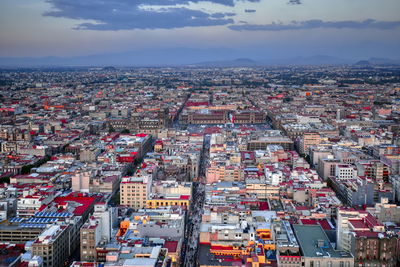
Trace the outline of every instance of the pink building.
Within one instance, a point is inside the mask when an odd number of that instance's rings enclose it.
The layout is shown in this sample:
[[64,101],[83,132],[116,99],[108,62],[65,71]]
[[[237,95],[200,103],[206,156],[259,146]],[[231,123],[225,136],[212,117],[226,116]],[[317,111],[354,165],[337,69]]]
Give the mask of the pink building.
[[84,172],[78,171],[73,175],[71,179],[72,181],[72,190],[75,192],[89,192],[90,176],[90,172]]

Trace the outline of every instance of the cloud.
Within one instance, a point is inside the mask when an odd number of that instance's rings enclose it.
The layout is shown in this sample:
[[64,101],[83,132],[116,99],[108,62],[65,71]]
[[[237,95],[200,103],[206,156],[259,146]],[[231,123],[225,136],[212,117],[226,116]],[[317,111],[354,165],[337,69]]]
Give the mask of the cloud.
[[300,0],[289,0],[288,4],[291,5],[298,5],[302,4],[302,1]]
[[248,13],[254,13],[257,11],[253,9],[245,9],[245,12]]
[[226,13],[214,13],[210,16],[213,18],[222,18],[231,16],[235,16],[237,14],[235,13],[228,12]]
[[279,23],[263,24],[255,24],[233,25],[228,26],[231,30],[240,31],[274,31],[297,30],[307,29],[324,28],[328,28],[341,29],[345,28],[356,29],[374,29],[387,30],[394,29],[400,26],[400,21],[377,21],[372,19],[368,19],[363,21],[327,21],[317,20],[297,21],[293,21],[288,24]]
[[[237,0],[134,0],[108,0],[104,1],[98,0],[81,0],[77,1],[67,0],[45,0],[52,6],[52,10],[45,12],[43,16],[59,17],[92,21],[78,24],[76,29],[99,30],[119,30],[142,29],[169,29],[187,27],[224,25],[234,23],[232,18],[235,14],[230,12],[224,13],[209,13],[205,11],[189,8],[189,3],[209,2],[229,7],[234,7]],[[250,2],[258,2],[261,0],[239,0]]]

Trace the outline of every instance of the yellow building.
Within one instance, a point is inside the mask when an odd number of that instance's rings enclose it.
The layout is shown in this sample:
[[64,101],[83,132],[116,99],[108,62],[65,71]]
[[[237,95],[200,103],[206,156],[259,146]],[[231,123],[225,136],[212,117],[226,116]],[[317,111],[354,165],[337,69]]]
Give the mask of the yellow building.
[[[232,259],[241,260],[246,262],[248,266],[254,267],[265,266],[263,265],[272,263],[267,259],[266,252],[268,250],[275,250],[275,246],[267,246],[264,244],[257,242],[250,242],[245,248],[241,247],[230,246],[212,245],[211,244],[209,253],[216,256],[220,256],[224,257],[225,256],[232,257]],[[213,267],[222,266],[219,264],[214,264],[208,260],[204,259],[200,259],[200,267]]]
[[129,207],[137,209],[144,208],[151,189],[151,178],[145,177],[124,177],[120,185],[120,201],[121,205],[129,206]]
[[280,188],[279,186],[268,185],[268,184],[256,181],[249,183],[251,182],[246,183],[246,193],[251,194],[256,194],[257,198],[262,199],[264,199],[273,196],[279,196]]
[[162,207],[175,206],[180,206],[184,208],[189,209],[190,207],[190,196],[188,195],[182,195],[178,197],[164,198],[156,198],[148,199],[146,202],[146,207],[150,209],[154,209]]

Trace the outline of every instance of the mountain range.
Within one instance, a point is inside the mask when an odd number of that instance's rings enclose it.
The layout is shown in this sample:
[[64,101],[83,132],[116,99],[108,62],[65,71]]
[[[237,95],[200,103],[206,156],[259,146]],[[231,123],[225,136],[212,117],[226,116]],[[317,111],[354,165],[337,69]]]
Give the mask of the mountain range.
[[185,48],[171,48],[169,49],[154,49],[140,50],[117,53],[113,53],[71,57],[0,57],[0,67],[27,67],[88,66],[180,66],[184,65],[203,66],[226,67],[253,66],[282,65],[330,65],[353,64],[360,62],[364,65],[375,64],[400,64],[400,60],[381,58],[359,59],[360,60],[341,58],[325,55],[317,55],[302,57],[274,58],[273,55],[261,54],[257,52],[244,52],[226,48],[211,48],[207,49]]

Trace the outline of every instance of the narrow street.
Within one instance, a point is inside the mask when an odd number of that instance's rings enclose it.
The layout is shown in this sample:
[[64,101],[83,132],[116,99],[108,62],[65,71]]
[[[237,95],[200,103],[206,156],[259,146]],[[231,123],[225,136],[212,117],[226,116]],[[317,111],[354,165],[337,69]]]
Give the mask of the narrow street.
[[206,135],[204,138],[204,145],[202,153],[199,174],[199,182],[193,183],[193,194],[191,208],[189,212],[185,236],[184,250],[182,254],[182,267],[190,267],[197,266],[197,259],[198,243],[200,232],[200,227],[202,218],[203,208],[205,193],[205,171],[207,166],[209,154],[210,140],[210,136]]

